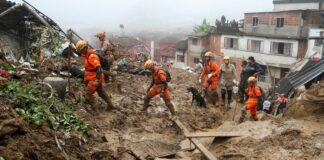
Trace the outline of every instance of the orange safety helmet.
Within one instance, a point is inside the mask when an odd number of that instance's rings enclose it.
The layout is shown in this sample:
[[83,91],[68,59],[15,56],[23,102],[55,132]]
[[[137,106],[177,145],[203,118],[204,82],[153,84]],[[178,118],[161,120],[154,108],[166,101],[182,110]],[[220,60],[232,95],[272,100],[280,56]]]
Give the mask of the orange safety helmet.
[[105,37],[105,32],[97,32],[97,34],[95,36],[99,38]]
[[256,77],[252,76],[248,78],[248,82],[256,82],[257,81]]
[[87,46],[87,42],[84,40],[79,40],[76,44],[76,49],[77,51],[81,51],[83,49]]
[[153,65],[154,64],[152,60],[147,60],[144,65],[144,69],[150,69]]

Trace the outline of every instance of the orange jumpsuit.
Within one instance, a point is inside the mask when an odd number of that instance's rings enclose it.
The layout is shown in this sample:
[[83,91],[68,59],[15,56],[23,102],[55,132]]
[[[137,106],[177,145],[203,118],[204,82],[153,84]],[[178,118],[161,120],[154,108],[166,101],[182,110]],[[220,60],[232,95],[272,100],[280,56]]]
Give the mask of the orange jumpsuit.
[[[205,89],[209,89],[214,90],[217,88],[218,84],[218,77],[220,72],[220,68],[219,67],[216,63],[217,62],[207,61],[204,66],[201,74],[200,75],[200,79],[205,78],[203,85],[204,85]],[[208,77],[208,74],[210,74],[211,72],[212,76],[209,81]]]
[[[165,71],[162,70],[157,67],[154,68],[154,73],[152,75],[153,81],[153,85],[149,91],[149,97],[152,98],[157,95],[161,93],[162,91],[162,86],[165,82],[166,84],[166,75]],[[170,101],[171,99],[170,87],[169,89],[168,85],[165,89],[164,95],[163,97],[164,101]]]
[[100,79],[98,79],[98,86],[94,86],[93,84],[96,79],[97,81],[96,73],[97,75],[96,68],[101,66],[100,61],[100,59],[98,55],[94,54],[94,52],[92,49],[88,49],[86,54],[82,54],[81,56],[83,57],[83,62],[85,69],[85,79],[84,77],[85,82],[87,82],[89,90],[96,91],[97,89],[102,87],[102,82],[103,84],[104,76],[102,72],[101,75]]
[[255,118],[256,120],[257,118],[257,111],[256,113],[258,102],[258,97],[261,96],[261,91],[259,87],[257,86],[248,86],[248,89],[247,87],[246,92],[249,98],[248,99],[246,102],[246,107],[249,109],[251,116]]

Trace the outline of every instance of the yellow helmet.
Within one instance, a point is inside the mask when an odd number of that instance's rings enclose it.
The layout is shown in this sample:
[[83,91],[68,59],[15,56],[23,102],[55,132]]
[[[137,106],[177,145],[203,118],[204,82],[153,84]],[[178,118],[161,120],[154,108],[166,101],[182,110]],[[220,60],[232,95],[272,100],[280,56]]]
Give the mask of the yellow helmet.
[[224,56],[223,60],[230,60],[230,57],[228,56]]
[[97,34],[95,36],[99,38],[101,38],[105,36],[105,32],[97,32]]
[[147,60],[144,65],[144,69],[148,69],[152,67],[154,63],[153,62],[152,60]]
[[248,78],[248,82],[256,82],[257,81],[255,77],[253,76],[252,76]]
[[212,57],[213,53],[209,51],[210,52],[206,52],[205,54],[205,57]]
[[76,44],[76,50],[79,51],[83,49],[87,46],[87,42],[84,40],[79,40]]

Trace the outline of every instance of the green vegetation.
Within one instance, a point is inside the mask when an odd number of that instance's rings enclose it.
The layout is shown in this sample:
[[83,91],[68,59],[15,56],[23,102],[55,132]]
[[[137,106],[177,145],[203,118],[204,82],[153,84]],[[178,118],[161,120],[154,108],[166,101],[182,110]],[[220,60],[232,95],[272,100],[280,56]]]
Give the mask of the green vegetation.
[[211,31],[212,27],[209,22],[208,23],[206,19],[204,19],[202,24],[200,25],[196,25],[193,27],[193,31],[196,33],[209,33]]
[[54,96],[48,98],[45,94],[50,95],[42,91],[36,86],[38,85],[33,83],[29,84],[24,84],[19,82],[11,81],[0,89],[4,94],[9,101],[16,107],[16,112],[29,122],[38,126],[44,123],[48,123],[53,129],[63,128],[69,131],[79,131],[85,133],[89,131],[89,127],[80,120],[73,112],[72,107],[68,104],[61,101]]
[[7,72],[8,72],[9,75],[12,75],[15,71],[15,70],[12,66],[7,63],[2,63],[4,64],[0,64],[0,69],[5,70]]

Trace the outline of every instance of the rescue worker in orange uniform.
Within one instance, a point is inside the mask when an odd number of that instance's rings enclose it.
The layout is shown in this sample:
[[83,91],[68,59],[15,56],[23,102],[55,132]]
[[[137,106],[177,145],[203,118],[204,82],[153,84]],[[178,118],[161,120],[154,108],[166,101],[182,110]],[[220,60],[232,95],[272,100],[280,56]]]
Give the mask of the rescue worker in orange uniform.
[[[248,78],[248,88],[247,86],[246,91],[248,98],[246,102],[245,101],[246,107],[247,108],[243,110],[249,109],[247,110],[249,110],[252,117],[255,121],[258,121],[257,110],[258,102],[261,95],[261,91],[260,87],[257,86],[257,82],[256,78],[252,76]],[[245,115],[244,111],[241,118],[243,120]]]
[[147,60],[144,65],[144,69],[147,69],[151,71],[152,75],[152,81],[147,91],[147,94],[144,99],[144,104],[143,111],[146,111],[149,105],[150,100],[155,96],[159,94],[163,99],[166,105],[170,111],[173,116],[175,116],[175,109],[171,101],[171,96],[170,89],[168,86],[167,79],[165,71],[154,65],[153,61],[151,60]]
[[113,105],[111,100],[103,88],[104,75],[103,74],[100,62],[100,59],[98,55],[96,55],[92,49],[88,48],[87,42],[83,40],[81,40],[77,42],[76,47],[77,52],[83,57],[83,62],[85,69],[85,74],[84,81],[87,85],[86,94],[86,98],[89,103],[92,107],[92,108],[95,113],[99,113],[99,110],[95,100],[94,93],[97,92],[100,97],[104,99],[107,104],[108,108],[108,109],[112,109],[116,108]]
[[202,79],[204,78],[204,82],[203,84],[205,92],[206,95],[209,91],[210,92],[212,97],[212,102],[215,106],[218,99],[218,95],[217,92],[218,82],[220,70],[219,66],[215,63],[217,62],[212,61],[212,57],[213,53],[212,52],[208,52],[206,53],[205,54],[205,60],[206,60],[199,78],[199,83],[202,83]]
[[[110,66],[113,64],[114,60],[114,56],[112,52],[111,51],[111,45],[107,38],[106,40],[106,36],[105,32],[96,32],[98,33],[94,36],[97,37],[99,39],[100,43],[100,47],[99,51],[102,55],[104,57],[107,59]],[[112,73],[110,70],[110,68],[103,68],[104,70],[105,82],[108,83],[109,81],[109,76],[113,77],[112,78],[113,83],[114,82],[116,77]]]

